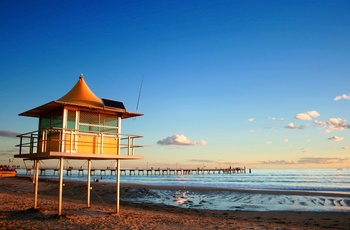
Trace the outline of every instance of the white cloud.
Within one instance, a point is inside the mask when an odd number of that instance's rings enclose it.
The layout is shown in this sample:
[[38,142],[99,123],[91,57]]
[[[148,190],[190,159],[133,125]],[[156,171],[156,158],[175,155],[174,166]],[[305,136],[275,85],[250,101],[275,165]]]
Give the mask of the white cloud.
[[200,143],[200,145],[206,145],[208,143],[204,140],[201,140]]
[[295,162],[294,161],[280,160],[273,160],[269,161],[260,161],[258,162],[262,164],[277,165],[284,165],[295,164]]
[[266,141],[265,144],[270,145],[274,142],[271,141]]
[[158,141],[157,140],[157,144],[164,145],[180,145],[191,146],[206,145],[206,141],[204,140],[199,141],[201,142],[194,141],[190,141],[192,140],[187,139],[187,137],[183,135],[175,134],[175,135],[164,138]]
[[325,122],[316,120],[314,120],[314,124],[320,126],[326,125]]
[[303,120],[312,120],[312,117],[317,117],[321,115],[316,111],[314,109],[313,111],[309,111],[305,113],[300,113],[295,116],[296,119]]
[[249,117],[248,122],[254,122],[255,119],[254,118],[250,118]]
[[350,92],[348,95],[344,94],[343,94],[340,96],[335,97],[334,100],[335,101],[341,100],[344,99],[350,100]]
[[294,124],[295,123],[289,123],[285,128],[291,129],[295,129],[296,128]]
[[350,162],[350,158],[340,158],[322,157],[306,157],[298,160],[298,163],[303,164],[326,164],[343,163]]
[[288,143],[290,141],[288,139],[284,139],[283,142]]
[[334,136],[327,139],[330,139],[328,140],[337,141],[341,141],[345,138],[342,137]]
[[333,130],[339,130],[350,129],[350,125],[345,119],[337,118],[330,118],[329,120],[325,121],[320,121],[316,120],[315,119],[314,124],[320,126],[324,126],[324,128],[328,128],[329,129],[324,132],[328,133],[331,132]]
[[297,114],[295,117],[296,119],[303,120],[311,120],[312,119],[311,116],[306,113],[299,113],[301,114]]
[[346,128],[349,128],[349,126],[346,121],[347,120],[344,120],[340,118],[330,118],[329,121],[330,123],[329,128],[333,130],[342,130]]
[[289,123],[286,127],[285,125],[285,128],[290,129],[305,129],[306,126],[305,125],[301,125],[297,127],[298,126],[294,126],[296,125],[292,122],[293,123]]
[[311,152],[313,150],[310,148],[306,147],[301,149],[303,153],[304,152]]
[[306,113],[308,114],[312,117],[319,117],[320,115],[317,111],[313,110],[314,111],[310,111]]
[[300,164],[329,164],[346,163],[350,163],[350,158],[346,158],[324,157],[303,157],[305,158],[301,158],[296,161],[280,160],[260,161],[258,162],[262,164],[279,165]]
[[0,135],[1,137],[16,138],[16,136],[20,134],[20,133],[10,131],[4,130],[0,130]]

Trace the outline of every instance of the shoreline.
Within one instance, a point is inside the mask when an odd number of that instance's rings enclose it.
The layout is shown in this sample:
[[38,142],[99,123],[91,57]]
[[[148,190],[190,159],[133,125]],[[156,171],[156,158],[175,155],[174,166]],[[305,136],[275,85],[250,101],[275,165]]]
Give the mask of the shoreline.
[[[137,203],[125,201],[120,202],[121,214],[116,216],[112,214],[115,207],[115,184],[100,182],[91,184],[93,188],[91,194],[91,208],[86,208],[86,182],[66,180],[63,193],[63,216],[57,219],[58,185],[56,180],[40,179],[38,199],[39,210],[32,210],[34,191],[32,181],[27,177],[16,177],[14,178],[0,178],[0,197],[2,201],[0,205],[0,228],[11,229],[19,227],[23,229],[108,229],[112,228],[127,229],[248,229],[347,229],[350,224],[350,212],[314,212],[292,211],[244,211],[214,210],[176,207],[162,204],[142,203]],[[141,189],[156,189],[155,187],[123,183],[121,187],[121,198],[130,196],[130,188]],[[211,191],[209,187],[204,191]],[[172,189],[180,189],[176,187]]]
[[245,193],[265,194],[280,195],[293,195],[314,196],[318,196],[341,197],[349,197],[349,193],[344,192],[312,191],[290,190],[276,190],[254,189],[250,189],[228,188],[213,187],[197,186],[175,186],[159,185],[161,186],[155,185],[148,185],[131,183],[121,182],[121,187],[144,188],[150,189],[167,190],[179,190],[202,191],[225,191]]
[[[350,193],[346,192],[333,191],[321,191],[291,190],[255,189],[230,188],[215,187],[205,186],[190,186],[168,185],[153,185],[141,184],[125,182],[120,183],[121,188],[129,187],[132,188],[141,188],[161,190],[179,190],[202,191],[225,191],[245,193],[261,194],[282,195],[291,195],[314,196],[337,197],[349,197]],[[68,179],[64,179],[65,182],[69,181],[84,184],[88,182],[81,180]],[[39,181],[58,181],[58,178],[40,178],[39,176]],[[30,179],[30,176],[20,175],[16,175],[16,178],[25,178]],[[98,181],[98,183],[111,184],[116,184],[113,182]],[[97,183],[93,181],[92,180],[91,184]]]

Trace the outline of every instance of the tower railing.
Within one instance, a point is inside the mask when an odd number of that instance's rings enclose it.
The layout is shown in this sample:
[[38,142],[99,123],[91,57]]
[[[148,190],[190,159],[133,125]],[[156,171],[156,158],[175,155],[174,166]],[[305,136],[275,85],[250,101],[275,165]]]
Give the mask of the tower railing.
[[[94,131],[76,130],[60,128],[49,128],[30,132],[18,135],[20,142],[16,147],[19,147],[19,155],[26,154],[32,154],[43,153],[52,151],[76,154],[109,154],[133,156],[135,155],[135,148],[143,147],[143,146],[135,144],[135,139],[142,138],[143,136],[131,134],[120,134]],[[83,152],[79,150],[79,146],[94,146],[94,152]],[[94,142],[84,140],[84,137],[88,137],[93,138]],[[114,151],[106,153],[106,149]]]

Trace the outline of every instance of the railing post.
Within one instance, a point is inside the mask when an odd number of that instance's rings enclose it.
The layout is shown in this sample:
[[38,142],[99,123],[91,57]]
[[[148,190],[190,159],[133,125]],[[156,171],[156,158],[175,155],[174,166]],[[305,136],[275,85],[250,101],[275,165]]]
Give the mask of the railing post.
[[101,147],[100,154],[103,154],[104,153],[103,149],[104,151],[104,143],[103,145],[104,141],[104,136],[102,132],[101,135],[101,145],[100,149]]
[[22,151],[22,140],[23,136],[21,134],[20,137],[20,144],[19,148],[20,146],[19,151],[19,155],[21,155]]
[[[46,141],[45,143],[46,130],[44,130],[42,131],[41,142],[41,152],[45,152],[46,148],[45,149]],[[39,136],[39,131],[38,134]],[[39,140],[39,137],[38,138]]]
[[33,154],[33,148],[34,150],[33,143],[34,145],[33,137],[33,133],[31,133],[30,138],[30,154]]
[[64,144],[63,141],[63,131],[61,130],[59,130],[59,141],[58,139],[59,145],[58,143],[59,148],[59,152],[62,152],[63,144]]
[[132,138],[132,156],[134,156],[134,149],[135,151],[134,144],[135,138]]
[[130,136],[128,136],[128,156],[130,156]]
[[70,130],[70,153],[72,153],[73,147],[73,130]]

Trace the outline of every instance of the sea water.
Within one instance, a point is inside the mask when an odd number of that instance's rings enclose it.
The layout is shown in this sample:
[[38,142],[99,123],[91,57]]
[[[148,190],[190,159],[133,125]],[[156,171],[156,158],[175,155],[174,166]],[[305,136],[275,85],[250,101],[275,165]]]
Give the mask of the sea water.
[[[121,175],[120,182],[144,185],[163,186],[173,186],[182,187],[178,190],[136,189],[129,190],[137,195],[128,197],[129,201],[138,202],[147,202],[171,205],[187,208],[198,208],[226,210],[253,210],[257,211],[274,210],[315,211],[350,211],[350,169],[346,168],[344,169],[255,169],[250,173],[244,173],[226,174],[222,173],[210,174],[193,174],[185,175],[179,174],[173,175]],[[318,195],[316,196],[272,194],[264,193],[250,193],[235,191],[219,191],[215,188],[251,190],[265,190],[306,192],[333,193],[335,196],[326,196]],[[116,178],[115,175],[102,174],[97,170],[95,175],[91,176],[91,180],[98,179],[103,182],[115,183]],[[87,181],[86,171],[84,176],[74,173],[71,175],[64,174],[64,180],[72,180]],[[213,191],[192,191],[189,187],[210,187]],[[46,174],[38,177],[58,177],[57,173],[53,176],[53,172],[47,171]],[[18,175],[24,175],[25,171],[18,170]],[[336,194],[349,194],[349,197],[343,196],[339,196]]]

